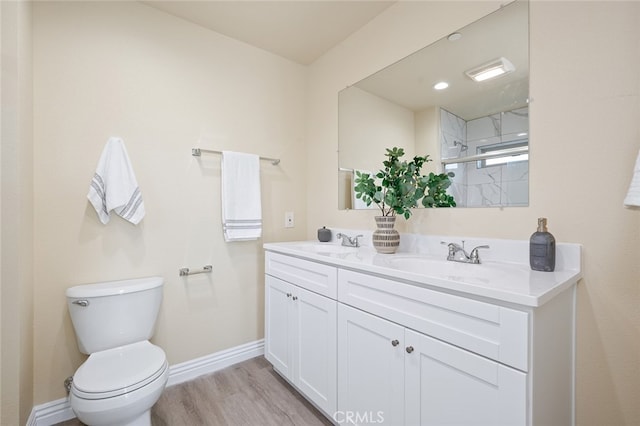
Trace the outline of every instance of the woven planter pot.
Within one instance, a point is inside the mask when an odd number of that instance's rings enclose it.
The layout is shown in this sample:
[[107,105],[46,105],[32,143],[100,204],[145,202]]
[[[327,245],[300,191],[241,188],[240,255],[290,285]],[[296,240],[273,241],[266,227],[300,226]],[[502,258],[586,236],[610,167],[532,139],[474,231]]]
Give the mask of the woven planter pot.
[[377,252],[383,254],[391,254],[395,253],[399,246],[400,240],[400,235],[394,228],[396,216],[376,216],[375,219],[377,227],[372,236],[372,243]]

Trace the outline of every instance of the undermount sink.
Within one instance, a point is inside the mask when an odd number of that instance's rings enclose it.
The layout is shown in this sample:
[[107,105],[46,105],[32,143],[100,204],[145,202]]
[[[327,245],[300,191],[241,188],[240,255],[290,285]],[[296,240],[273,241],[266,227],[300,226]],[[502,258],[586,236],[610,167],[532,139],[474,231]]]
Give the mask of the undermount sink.
[[343,246],[334,242],[320,242],[310,241],[291,244],[288,248],[334,259],[351,260],[360,262],[368,258],[372,265],[397,271],[395,275],[400,276],[404,273],[412,275],[407,280],[417,276],[429,277],[450,282],[464,283],[475,286],[496,285],[506,288],[513,287],[514,283],[529,282],[531,273],[529,265],[495,261],[482,261],[478,264],[448,261],[444,252],[442,257],[427,254],[397,253],[392,255],[378,254],[368,248],[361,248]]
[[395,256],[384,259],[388,267],[408,272],[450,279],[472,282],[486,282],[498,278],[513,277],[513,279],[522,279],[522,274],[528,274],[528,269],[521,265],[512,264],[490,263],[473,264],[449,261],[441,259],[413,256]]
[[310,243],[306,244],[301,244],[297,247],[303,250],[308,251],[314,252],[320,254],[343,254],[356,252],[359,249],[355,247],[348,247],[334,244],[330,243]]

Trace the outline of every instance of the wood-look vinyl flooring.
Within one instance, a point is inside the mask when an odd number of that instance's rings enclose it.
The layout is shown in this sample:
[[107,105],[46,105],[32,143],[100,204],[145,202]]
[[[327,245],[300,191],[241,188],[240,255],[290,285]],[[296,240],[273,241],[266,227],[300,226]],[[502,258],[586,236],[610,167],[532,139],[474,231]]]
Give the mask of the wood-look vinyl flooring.
[[[152,426],[208,425],[213,426],[223,425],[236,426],[280,426],[289,425],[296,426],[331,425],[330,421],[326,418],[274,371],[265,358],[261,356],[234,365],[214,373],[197,378],[193,380],[166,388],[151,412]],[[78,426],[83,424],[75,418],[57,426]]]

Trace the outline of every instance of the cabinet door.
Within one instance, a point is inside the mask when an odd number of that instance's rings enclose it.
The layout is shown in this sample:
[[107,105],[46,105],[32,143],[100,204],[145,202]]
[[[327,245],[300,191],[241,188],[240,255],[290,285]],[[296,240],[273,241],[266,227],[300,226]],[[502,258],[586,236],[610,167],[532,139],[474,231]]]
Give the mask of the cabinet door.
[[336,409],[337,397],[337,364],[336,360],[337,352],[336,331],[337,315],[337,302],[301,288],[295,287],[293,299],[296,338],[294,339],[295,363],[295,372],[293,376],[293,381],[300,390],[314,403],[329,415],[333,415]]
[[340,423],[353,424],[381,423],[391,425],[404,425],[404,330],[401,326],[342,304],[338,304],[338,410],[333,419]]
[[293,335],[290,304],[292,297],[293,286],[279,279],[267,275],[265,278],[265,357],[281,374],[290,379],[292,372],[293,353],[292,338]]
[[405,371],[406,425],[482,425],[493,426],[502,425],[509,426],[526,425],[527,396],[527,387],[526,374],[483,357],[407,329],[405,333],[405,345],[411,349],[405,358]]

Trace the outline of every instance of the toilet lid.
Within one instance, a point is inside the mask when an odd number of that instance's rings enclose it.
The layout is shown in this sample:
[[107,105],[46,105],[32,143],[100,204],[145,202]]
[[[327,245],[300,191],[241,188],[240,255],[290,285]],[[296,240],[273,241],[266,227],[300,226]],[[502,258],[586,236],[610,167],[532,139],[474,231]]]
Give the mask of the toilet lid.
[[154,380],[164,372],[167,367],[166,356],[163,350],[147,341],[143,341],[120,347],[94,353],[79,368],[73,376],[73,387],[82,398],[105,398],[132,391]]

